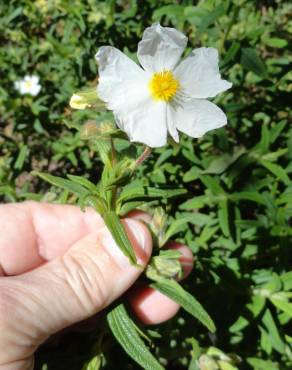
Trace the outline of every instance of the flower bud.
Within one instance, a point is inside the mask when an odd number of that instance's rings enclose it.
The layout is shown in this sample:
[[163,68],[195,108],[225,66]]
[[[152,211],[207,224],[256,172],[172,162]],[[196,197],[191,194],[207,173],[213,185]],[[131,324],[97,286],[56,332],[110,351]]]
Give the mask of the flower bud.
[[101,100],[99,98],[97,94],[97,90],[95,86],[94,88],[88,89],[74,93],[69,102],[71,108],[81,110],[88,108],[96,108],[99,110],[104,110],[105,108],[105,103]]

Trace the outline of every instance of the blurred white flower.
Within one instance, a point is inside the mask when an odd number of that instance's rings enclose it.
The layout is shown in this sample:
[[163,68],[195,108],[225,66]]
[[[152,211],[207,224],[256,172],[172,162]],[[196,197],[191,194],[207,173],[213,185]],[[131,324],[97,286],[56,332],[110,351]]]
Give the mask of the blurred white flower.
[[99,76],[98,95],[114,113],[118,126],[127,133],[131,141],[141,142],[151,147],[160,147],[166,144],[168,132],[177,143],[179,139],[178,130],[196,138],[200,137],[208,131],[224,126],[227,122],[227,118],[221,109],[206,99],[213,97],[231,87],[232,83],[221,79],[218,64],[218,53],[216,49],[203,47],[193,50],[190,55],[178,64],[187,43],[187,36],[173,28],[163,27],[158,24],[154,24],[145,30],[142,39],[139,43],[137,55],[142,68],[116,48],[109,46],[101,47],[96,55],[99,66]]
[[41,89],[41,85],[39,83],[39,77],[35,75],[29,76],[31,75],[26,75],[22,80],[16,81],[14,83],[15,89],[17,89],[22,95],[25,94],[29,94],[33,96],[37,96]]

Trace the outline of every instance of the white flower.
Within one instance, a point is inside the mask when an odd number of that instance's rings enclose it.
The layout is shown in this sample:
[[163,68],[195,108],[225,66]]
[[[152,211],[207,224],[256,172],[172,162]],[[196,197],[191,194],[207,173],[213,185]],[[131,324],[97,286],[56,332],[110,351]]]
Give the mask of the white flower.
[[15,89],[17,89],[22,95],[27,94],[34,96],[38,95],[41,89],[41,85],[39,83],[39,77],[35,75],[29,76],[31,75],[26,75],[22,80],[16,81],[14,83]]
[[177,143],[179,139],[178,130],[190,136],[197,138],[209,131],[226,125],[227,119],[223,111],[214,104],[206,100],[228,89],[233,85],[229,82],[221,79],[218,64],[218,53],[216,49],[203,47],[192,51],[189,56],[178,64],[187,43],[187,36],[173,28],[163,27],[158,24],[154,24],[145,30],[142,39],[138,45],[138,58],[143,69],[116,48],[109,46],[101,47],[96,56],[99,66],[99,76],[98,95],[114,113],[118,126],[127,133],[131,141],[141,142],[151,147],[160,147],[166,144],[168,132]]

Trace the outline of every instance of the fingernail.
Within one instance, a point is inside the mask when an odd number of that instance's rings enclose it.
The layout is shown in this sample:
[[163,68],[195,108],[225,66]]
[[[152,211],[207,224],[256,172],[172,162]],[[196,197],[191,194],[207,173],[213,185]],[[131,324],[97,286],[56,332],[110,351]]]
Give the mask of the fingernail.
[[152,249],[152,240],[151,235],[147,227],[141,222],[133,219],[128,218],[123,220],[123,223],[125,227],[130,241],[134,249],[138,262],[139,263],[144,265],[148,260],[151,255]]
[[[152,246],[152,242],[150,233],[144,225],[138,221],[130,219],[126,219],[122,221],[136,256],[138,264],[145,265],[151,254]],[[101,241],[104,247],[107,251],[115,260],[120,267],[125,268],[129,267],[131,264],[128,257],[126,257],[117,244],[113,238],[110,232],[105,228],[102,234]]]

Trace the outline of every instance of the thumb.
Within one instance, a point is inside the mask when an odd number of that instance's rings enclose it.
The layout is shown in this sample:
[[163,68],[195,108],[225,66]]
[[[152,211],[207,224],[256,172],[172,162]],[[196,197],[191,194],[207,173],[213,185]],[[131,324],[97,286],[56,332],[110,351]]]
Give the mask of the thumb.
[[[48,263],[32,271],[22,275],[9,278],[10,290],[14,296],[13,310],[17,310],[15,324],[17,328],[17,332],[28,333],[32,347],[38,345],[49,336],[67,326],[90,317],[105,307],[122,294],[132,285],[144,269],[132,266],[117,246],[106,227],[101,227],[97,232],[88,234],[73,245],[63,256]],[[138,221],[126,218],[123,222],[139,263],[145,266],[151,254],[152,242],[150,234],[146,227]],[[13,325],[14,320],[9,321]]]

